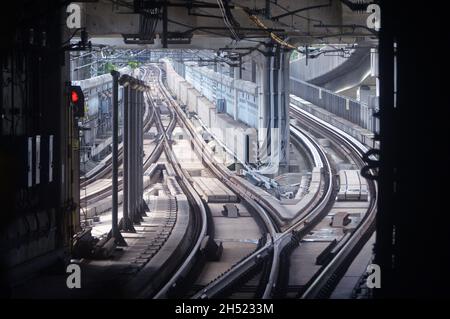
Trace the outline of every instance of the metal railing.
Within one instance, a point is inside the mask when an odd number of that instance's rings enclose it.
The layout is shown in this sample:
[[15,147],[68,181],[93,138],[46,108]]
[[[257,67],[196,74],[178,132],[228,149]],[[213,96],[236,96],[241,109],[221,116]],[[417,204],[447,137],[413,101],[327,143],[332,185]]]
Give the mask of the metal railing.
[[371,101],[369,105],[345,96],[337,94],[328,90],[298,79],[291,77],[290,79],[291,93],[309,102],[357,125],[365,129],[375,132],[378,130],[378,120],[372,114],[377,110],[373,99]]

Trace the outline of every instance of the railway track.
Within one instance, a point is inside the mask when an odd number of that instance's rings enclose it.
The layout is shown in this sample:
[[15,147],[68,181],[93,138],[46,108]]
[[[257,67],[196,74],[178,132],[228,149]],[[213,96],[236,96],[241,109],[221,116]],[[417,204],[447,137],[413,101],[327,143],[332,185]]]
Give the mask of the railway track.
[[[174,220],[170,229],[165,230],[171,233],[162,244],[160,238],[156,238],[156,242],[145,242],[153,251],[155,246],[159,246],[158,254],[168,244],[168,250],[159,255],[155,254],[156,262],[147,268],[143,267],[137,276],[128,281],[125,287],[125,291],[134,298],[152,298],[158,294],[173,295],[173,286],[171,282],[174,274],[181,273],[180,277],[185,278],[184,274],[190,270],[191,265],[177,267],[179,260],[194,259],[188,255],[199,250],[201,241],[191,241],[192,238],[203,238],[207,228],[207,222],[206,213],[197,194],[189,183],[185,174],[180,168],[171,151],[171,137],[177,122],[176,114],[170,112],[170,122],[163,123],[159,109],[154,103],[156,96],[152,96],[147,90],[144,94],[146,102],[154,111],[154,122],[159,135],[156,146],[153,150],[151,155],[144,160],[144,172],[154,163],[159,160],[164,163],[166,171],[170,171],[168,179],[162,178],[167,184],[162,185],[163,196],[171,199],[170,210],[176,213],[169,217]],[[185,203],[186,197],[191,208],[188,213],[188,217],[183,213],[182,219],[179,225],[179,205]],[[172,230],[179,226],[175,238],[181,241],[174,243]],[[172,178],[174,172],[176,176],[176,181]],[[164,267],[156,272],[157,267]],[[172,192],[176,190],[177,196]],[[165,157],[161,158],[163,152]],[[151,263],[152,259],[147,262]]]
[[[313,155],[316,162],[320,158],[323,164],[322,171],[325,177],[323,192],[321,198],[304,213],[285,227],[281,227],[273,216],[274,210],[268,201],[240,183],[238,178],[222,167],[210,156],[208,167],[216,171],[217,176],[222,177],[225,184],[248,200],[249,202],[254,201],[260,213],[266,216],[267,224],[274,229],[265,241],[265,245],[249,256],[238,263],[219,278],[193,296],[193,298],[211,298],[219,296],[224,296],[223,292],[233,286],[238,280],[262,263],[255,262],[259,259],[271,259],[270,266],[265,268],[266,277],[260,280],[265,283],[261,297],[268,298],[283,295],[283,290],[294,288],[288,286],[284,277],[279,275],[288,271],[284,255],[289,255],[289,250],[297,244],[327,213],[332,208],[336,194],[335,186],[337,182],[334,178],[335,172],[324,151],[311,135],[298,130],[295,126],[291,126],[291,132],[293,136],[299,137],[311,145],[316,150]],[[319,298],[329,296],[338,279],[342,276],[354,256],[369,237],[373,230],[377,193],[376,184],[372,181],[368,181],[370,199],[369,210],[350,238],[345,236],[345,241],[335,258],[314,277],[302,297],[307,298]],[[345,153],[350,155],[360,169],[365,165],[362,158],[367,148],[353,138],[342,132],[326,126],[328,132],[321,134],[334,143],[345,148]],[[207,156],[210,152],[202,139],[198,135],[186,119],[184,125],[190,132],[198,149]],[[178,110],[180,119],[184,118],[182,111]],[[317,127],[318,123],[308,123]],[[244,286],[247,290],[250,286]],[[237,289],[237,294],[241,293]]]
[[[202,242],[206,236],[208,228],[207,223],[207,213],[201,199],[192,186],[189,180],[189,176],[181,169],[173,152],[170,146],[170,138],[167,131],[163,127],[162,121],[159,114],[155,113],[155,122],[160,132],[162,132],[160,145],[162,145],[167,161],[178,175],[178,181],[189,201],[193,210],[194,231],[194,237],[196,240],[192,242],[182,264],[175,270],[158,291],[151,294],[142,295],[141,297],[166,298],[172,296],[178,287],[182,286],[194,266],[195,266],[199,256]],[[176,115],[170,107],[171,116],[173,125],[172,131],[176,124]],[[158,68],[159,78],[160,82],[162,76],[161,72]],[[165,92],[161,89],[161,93],[165,96]],[[152,99],[147,94],[147,98]]]
[[[177,287],[181,286],[184,281],[184,278],[189,278],[193,275],[188,273],[195,268],[192,266],[201,264],[201,257],[200,246],[207,235],[208,227],[207,229],[202,231],[195,244],[189,256],[185,260],[178,270],[167,284],[159,293],[155,295],[155,298],[166,298],[173,295],[173,291]],[[162,75],[161,74],[160,84],[166,100],[171,105],[170,109],[175,113],[180,123],[186,130],[192,134],[194,131],[193,129],[178,105],[173,99],[171,95],[165,87],[163,83]],[[185,172],[178,163],[173,166],[179,168],[179,173],[186,185],[185,186],[189,193],[194,192],[193,194],[190,194],[193,198],[196,205],[199,210],[206,215],[207,211],[204,204],[196,192],[192,188],[191,182],[191,177],[187,174]],[[209,157],[203,157],[203,160],[210,164],[206,166],[211,172],[223,182],[223,175],[213,166]],[[173,153],[170,147],[166,146],[166,151],[167,157],[172,159],[172,163],[176,163],[176,157]],[[276,233],[272,226],[272,222],[266,221],[267,228],[271,228],[272,233]],[[256,203],[247,203],[252,207],[257,206],[260,210]],[[209,231],[214,227],[210,224]],[[226,273],[233,272],[232,268]],[[190,294],[186,290],[184,293]],[[192,140],[195,145],[196,141]],[[209,235],[213,235],[210,232]]]
[[[340,243],[341,249],[334,256],[331,261],[322,267],[314,276],[307,285],[307,287],[300,295],[301,298],[311,299],[314,298],[328,298],[339,281],[354,258],[370,237],[375,229],[375,222],[377,195],[377,183],[371,180],[367,180],[370,195],[369,202],[369,206],[363,218],[351,235],[343,238],[344,242]],[[363,156],[369,149],[354,138],[323,121],[312,116],[291,103],[291,115],[298,120],[319,134],[328,139],[341,148],[346,155],[361,169],[366,164],[363,160]]]
[[315,141],[310,140],[321,152],[321,160],[326,163],[325,172],[326,180],[324,186],[325,190],[320,200],[306,210],[302,217],[282,230],[274,217],[276,212],[270,201],[262,197],[234,174],[221,164],[216,162],[210,149],[196,131],[181,109],[174,101],[170,93],[164,88],[167,97],[170,101],[182,125],[190,134],[194,146],[203,156],[203,160],[209,169],[227,186],[253,207],[264,223],[267,230],[267,237],[257,250],[243,259],[202,289],[192,296],[192,298],[213,298],[219,296],[224,296],[224,292],[231,289],[237,284],[244,282],[243,278],[248,276],[247,281],[252,278],[252,271],[259,267],[265,269],[259,285],[260,297],[267,298],[272,297],[277,287],[281,265],[280,256],[284,250],[292,241],[296,241],[295,231],[299,232],[303,229],[309,229],[320,216],[324,208],[330,200],[332,188],[332,177],[330,164],[323,152]]
[[[177,174],[179,183],[191,204],[194,226],[194,239],[182,262],[160,288],[153,294],[143,293],[142,297],[165,298],[189,297],[202,299],[222,297],[235,297],[275,298],[285,295],[286,290],[296,288],[289,286],[286,275],[289,271],[289,255],[305,235],[324,218],[333,205],[336,192],[335,172],[324,150],[317,142],[313,136],[291,125],[291,135],[298,143],[303,143],[312,155],[314,166],[320,169],[322,178],[316,198],[295,218],[288,223],[281,223],[275,207],[268,196],[263,196],[252,187],[222,164],[217,162],[212,151],[206,143],[165,86],[163,79],[165,72],[158,68],[159,75],[158,86],[171,114],[171,120],[168,126],[164,127],[160,115],[153,104],[153,97],[146,93],[148,105],[152,105],[152,119],[160,134],[157,145],[145,160],[144,165],[149,165],[157,160],[163,151],[168,162]],[[171,133],[178,123],[191,137],[191,143],[198,154],[202,154],[202,160],[207,169],[220,181],[235,193],[250,207],[265,235],[260,240],[257,249],[239,261],[205,286],[194,286],[195,278],[205,262],[202,244],[208,236],[213,236],[213,228],[207,207],[193,187],[191,176],[181,167],[172,148]],[[359,248],[365,243],[364,239],[370,237],[376,208],[376,184],[368,182],[371,197],[370,212],[366,215],[352,236],[347,238],[338,254],[312,278],[306,290],[302,292],[301,298],[322,298],[328,296],[338,280]],[[305,114],[293,105],[291,111],[293,116],[310,126],[335,143],[347,147],[345,151],[359,167],[363,167],[362,155],[367,149],[350,138]],[[190,293],[186,287],[191,287]]]
[[[156,141],[156,146],[144,160],[144,171],[159,180],[158,195],[147,201],[149,207],[153,207],[156,216],[149,216],[141,221],[144,223],[136,228],[140,238],[146,238],[138,242],[131,240],[131,247],[141,252],[137,257],[127,255],[124,262],[126,266],[119,275],[124,275],[122,291],[124,295],[135,298],[148,298],[153,296],[172,275],[173,268],[187,245],[183,241],[190,242],[191,230],[195,233],[202,233],[202,229],[207,229],[203,223],[207,219],[202,217],[201,206],[192,205],[201,209],[198,218],[187,209],[186,197],[191,202],[196,200],[192,195],[194,190],[188,191],[183,184],[182,171],[178,169],[175,161],[171,158],[169,149],[172,132],[176,125],[176,115],[171,112],[169,121],[161,119],[160,113],[154,103],[152,92],[146,91],[143,96],[147,107],[153,110],[154,122],[159,135]],[[163,151],[166,156],[161,159],[161,165],[151,165],[160,160]],[[173,174],[174,170],[180,178],[176,182]],[[151,232],[147,228],[157,226],[159,230],[152,228]],[[193,249],[189,246],[188,253]],[[164,167],[160,172],[158,167]],[[150,188],[148,194],[153,194]],[[175,246],[175,240],[179,240]],[[160,267],[157,272],[154,271]]]

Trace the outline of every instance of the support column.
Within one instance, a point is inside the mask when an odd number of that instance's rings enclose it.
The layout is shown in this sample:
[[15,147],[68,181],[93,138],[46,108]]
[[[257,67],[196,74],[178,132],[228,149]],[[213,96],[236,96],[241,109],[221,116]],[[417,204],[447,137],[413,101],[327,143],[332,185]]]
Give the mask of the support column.
[[[235,81],[233,82],[236,88],[236,89],[233,90],[234,96],[233,115],[233,119],[236,121],[238,121],[238,105],[239,99],[237,87],[238,89],[238,87],[237,83],[239,83]],[[239,70],[235,70],[238,68],[234,68],[233,76],[234,80],[239,80]]]
[[140,212],[139,187],[139,178],[143,178],[139,174],[139,162],[143,163],[142,162],[142,158],[140,158],[140,154],[139,139],[138,140],[139,132],[139,113],[140,106],[139,91],[135,89],[133,91],[134,100],[133,107],[133,128],[132,126],[133,134],[133,165],[132,169],[133,195],[133,222],[139,225],[142,220]]
[[118,112],[118,78],[120,74],[116,71],[112,71],[111,74],[113,78],[113,110],[112,114],[113,128],[113,137],[112,160],[112,225],[111,236],[116,244],[120,246],[127,246],[127,245],[119,230],[118,225],[118,134]]
[[[144,172],[145,174],[143,162],[144,156],[144,152],[145,151],[142,151],[141,170],[142,174],[141,175],[142,177],[140,181],[141,181],[141,194],[142,210],[142,214],[143,216],[147,216],[146,212],[147,208],[147,206],[145,202],[143,197],[144,185]],[[141,143],[142,149],[143,150],[144,136],[144,119],[145,118],[141,117],[141,124],[142,122],[140,135],[141,137]],[[145,108],[145,94],[146,93],[142,92],[142,110],[146,109]]]
[[269,65],[270,59],[265,55],[260,54],[254,58],[257,76],[256,77],[259,88],[259,99],[258,97],[259,104],[258,111],[259,115],[258,128],[258,162],[262,164],[268,163],[270,161],[269,154],[270,149],[269,148],[270,142],[269,144],[270,137],[268,127],[269,129],[269,117],[268,110],[270,110],[269,96],[270,92],[266,89],[269,87]]
[[146,216],[144,207],[143,192],[143,176],[144,172],[143,167],[144,152],[143,147],[143,127],[144,105],[144,99],[143,92],[139,90],[139,116],[138,121],[139,125],[138,137],[139,157],[138,166],[139,170],[138,179],[139,193],[138,191],[139,208],[140,216]]
[[[379,133],[379,121],[377,117],[372,114],[379,111],[380,88],[379,67],[379,56],[377,48],[371,48],[371,76],[376,78],[375,98],[370,104],[370,110],[371,112],[369,116],[370,124],[368,128],[377,134]],[[397,50],[396,43],[394,43],[394,53]],[[394,54],[394,65],[396,62],[396,57]]]
[[136,170],[137,172],[136,177],[137,177],[136,181],[137,195],[136,193],[137,207],[137,214],[140,218],[142,213],[141,196],[141,192],[140,181],[142,178],[141,170],[142,156],[141,151],[142,153],[141,146],[140,134],[141,126],[141,93],[138,89],[136,93],[137,94],[136,99],[137,101],[136,106],[137,112],[136,130],[137,132],[136,137],[137,147]]
[[135,119],[136,101],[135,103],[136,97],[135,90],[131,88],[130,93],[130,119],[129,124],[130,122],[129,133],[129,146],[130,150],[129,159],[129,212],[131,220],[135,223],[135,215],[136,211],[135,200],[136,195],[135,184],[135,151],[136,147],[135,136]]
[[269,104],[269,117],[270,121],[269,125],[270,131],[270,148],[271,160],[276,170],[275,175],[278,171],[278,168],[280,160],[278,133],[279,106],[278,93],[278,79],[279,71],[278,73],[280,63],[279,58],[279,50],[276,48],[272,48],[271,51],[269,73]]
[[129,101],[130,90],[129,86],[125,86],[123,92],[123,216],[119,224],[119,229],[125,232],[136,232],[134,228],[133,224],[129,216],[129,198],[130,194],[129,189],[129,131],[130,127],[129,122],[130,118],[129,113],[130,112]]
[[280,103],[279,113],[280,141],[281,139],[280,148],[281,155],[280,164],[280,168],[282,172],[288,172],[289,170],[290,158],[289,160],[290,148],[290,134],[289,119],[290,97],[290,57],[291,51],[282,49],[280,53],[280,73],[279,77],[280,81],[279,89]]
[[132,152],[133,148],[132,139],[132,129],[133,125],[132,121],[133,117],[133,110],[132,112],[134,100],[133,95],[133,90],[130,88],[128,88],[128,94],[129,98],[128,105],[128,111],[127,109],[128,117],[127,121],[128,125],[127,130],[128,131],[127,136],[128,145],[127,149],[128,153],[127,160],[127,178],[128,176],[127,185],[127,193],[128,197],[127,202],[127,208],[130,219],[132,223],[134,219],[133,216],[133,210],[132,179]]

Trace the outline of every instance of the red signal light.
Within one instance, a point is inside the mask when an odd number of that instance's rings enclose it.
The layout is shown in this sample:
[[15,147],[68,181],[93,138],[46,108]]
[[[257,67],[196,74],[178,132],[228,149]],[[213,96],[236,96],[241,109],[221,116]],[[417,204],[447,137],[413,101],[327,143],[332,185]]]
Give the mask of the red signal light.
[[78,93],[76,91],[72,91],[71,94],[71,102],[73,103],[77,103],[79,99]]
[[68,99],[70,103],[70,106],[73,110],[73,115],[77,118],[82,118],[84,117],[84,113],[85,101],[83,92],[80,86],[70,86],[68,92]]

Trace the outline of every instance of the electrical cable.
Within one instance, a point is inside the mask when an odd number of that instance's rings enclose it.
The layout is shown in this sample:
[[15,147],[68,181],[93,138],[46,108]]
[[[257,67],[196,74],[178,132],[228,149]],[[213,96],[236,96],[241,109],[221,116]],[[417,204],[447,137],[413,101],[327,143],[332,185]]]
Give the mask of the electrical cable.
[[225,7],[222,0],[217,0],[218,5],[220,10],[223,17],[223,20],[225,24],[228,28],[236,41],[239,41],[240,39],[230,22],[228,18],[227,11],[226,13]]
[[70,42],[76,34],[78,31],[82,30],[82,28],[79,28],[75,29],[75,30],[69,38],[69,39],[64,42],[61,43],[61,45],[64,45]]
[[[267,31],[272,39],[279,44],[284,47],[298,51],[298,48],[288,43],[282,39],[273,32],[269,31]],[[264,24],[256,15],[250,14],[249,13],[249,18],[258,26],[262,29],[267,30],[268,30],[268,27],[264,25]]]

